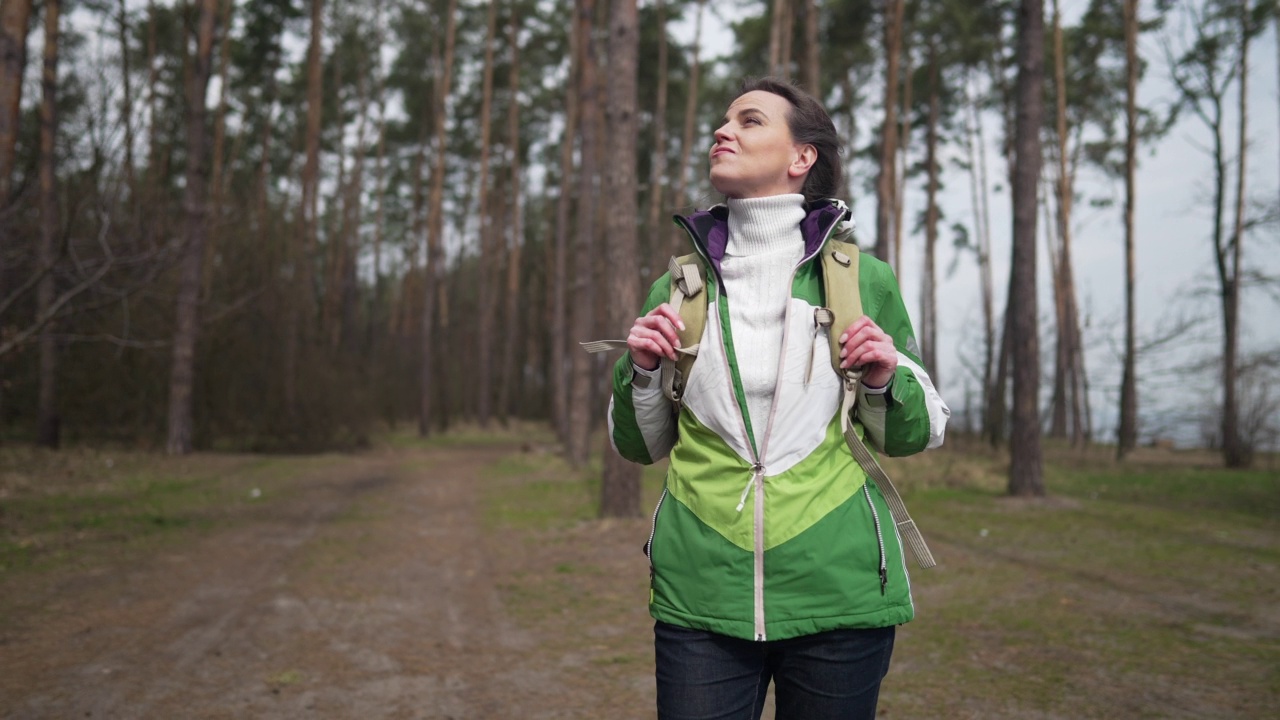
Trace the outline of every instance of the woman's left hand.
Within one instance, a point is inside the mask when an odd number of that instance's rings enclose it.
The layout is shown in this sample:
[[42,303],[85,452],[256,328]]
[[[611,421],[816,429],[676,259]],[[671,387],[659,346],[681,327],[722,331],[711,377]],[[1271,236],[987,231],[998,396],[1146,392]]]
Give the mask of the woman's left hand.
[[841,369],[863,365],[862,383],[871,388],[880,388],[885,386],[893,379],[898,363],[898,353],[892,339],[867,316],[863,316],[849,326],[840,337],[840,342],[843,347],[841,354]]

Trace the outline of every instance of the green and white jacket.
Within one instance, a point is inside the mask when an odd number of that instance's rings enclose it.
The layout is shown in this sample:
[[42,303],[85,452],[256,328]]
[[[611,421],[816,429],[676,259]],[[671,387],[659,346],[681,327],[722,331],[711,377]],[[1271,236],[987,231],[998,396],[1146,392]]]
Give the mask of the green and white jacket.
[[[784,322],[779,374],[768,423],[757,448],[737,369],[748,348],[735,348],[719,266],[727,241],[727,210],[720,206],[678,220],[708,264],[708,319],[677,415],[656,381],[643,388],[628,354],[615,365],[609,420],[612,443],[621,456],[646,465],[669,455],[669,469],[647,547],[651,568],[650,613],[659,621],[745,639],[778,640],[835,629],[884,627],[911,621],[914,611],[902,544],[881,493],[854,460],[841,434],[842,383],[832,368],[826,328],[814,324],[814,309],[824,305],[818,253],[848,213],[841,203],[825,202],[809,204],[800,228],[806,244],[804,257],[795,269]],[[913,330],[891,268],[865,253],[858,264],[862,309],[895,341],[900,362],[888,394],[870,398],[861,388],[854,425],[872,447],[890,456],[903,456],[941,445],[949,412],[919,360]],[[641,314],[669,300],[669,278],[665,275],[652,286]]]

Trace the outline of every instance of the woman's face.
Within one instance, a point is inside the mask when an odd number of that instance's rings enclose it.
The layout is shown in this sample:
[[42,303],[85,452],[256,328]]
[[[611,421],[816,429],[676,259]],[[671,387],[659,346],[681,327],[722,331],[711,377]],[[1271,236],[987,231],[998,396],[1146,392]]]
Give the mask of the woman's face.
[[816,152],[811,145],[799,145],[794,140],[788,125],[789,103],[784,97],[763,91],[752,91],[740,96],[732,102],[719,129],[714,133],[715,141],[710,153],[710,180],[715,190],[729,198],[750,198],[800,192],[806,175],[816,157]]

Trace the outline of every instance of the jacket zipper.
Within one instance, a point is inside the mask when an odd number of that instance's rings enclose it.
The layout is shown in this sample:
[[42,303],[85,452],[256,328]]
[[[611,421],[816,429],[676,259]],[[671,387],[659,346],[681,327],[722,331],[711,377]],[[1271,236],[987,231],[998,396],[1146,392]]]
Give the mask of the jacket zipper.
[[[756,474],[756,487],[754,528],[755,546],[755,632],[757,641],[766,641],[764,601],[764,467],[758,457],[753,470]],[[784,377],[790,326],[791,300],[790,291],[799,268],[819,255],[839,223],[838,219],[827,231],[814,252],[801,259],[793,269],[788,281],[787,302],[784,312],[782,340],[777,374],[778,378]],[[782,390],[782,383],[775,385],[768,419],[762,437],[759,457],[765,457]],[[810,340],[810,353],[814,342]]]
[[[755,639],[762,642],[766,640],[764,601],[764,479],[765,469],[762,460],[767,448],[781,389],[775,385],[775,391],[760,448],[756,448],[754,439],[747,430],[744,411],[740,403],[736,403],[741,431],[752,456],[752,482],[746,487],[755,489],[753,526],[754,548],[754,581],[753,586]],[[697,234],[686,220],[680,216],[679,221],[696,248],[716,276],[719,291],[723,298],[723,283],[718,271],[699,241]],[[839,223],[839,217],[827,230],[815,251],[805,257],[793,268],[788,285],[793,286],[796,273],[800,267],[820,254]],[[790,309],[790,289],[784,314],[783,335],[777,376],[782,377],[784,369],[788,336]],[[736,395],[733,385],[733,371],[729,363],[722,318],[717,318],[722,356],[731,391]],[[738,507],[739,511],[745,506],[745,490]]]
[[644,547],[645,554],[650,563],[651,575],[653,571],[652,554],[652,545],[656,532],[656,523],[660,509],[667,495],[667,488],[664,487],[662,492],[653,512],[651,524],[651,531],[647,542]]
[[885,595],[887,583],[887,573],[885,549],[882,531],[877,509],[874,505],[869,489],[870,480],[868,479],[863,486],[863,491],[872,514],[878,546],[879,554],[879,565],[878,569],[881,595]]

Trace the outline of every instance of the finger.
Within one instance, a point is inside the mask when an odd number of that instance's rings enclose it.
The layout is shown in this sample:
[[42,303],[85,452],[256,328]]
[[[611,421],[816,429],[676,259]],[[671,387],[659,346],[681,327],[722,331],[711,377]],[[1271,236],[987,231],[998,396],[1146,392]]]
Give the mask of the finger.
[[679,337],[677,332],[671,321],[666,316],[647,316],[638,320],[638,324],[643,327],[658,331],[666,337],[668,341],[676,347],[680,347]]
[[651,316],[659,315],[665,318],[675,327],[684,330],[685,326],[677,311],[668,303],[662,303],[649,314]]
[[883,343],[864,344],[858,351],[850,354],[848,361],[851,365],[873,365],[892,370],[898,365],[896,349]]
[[867,343],[876,342],[877,338],[874,337],[874,330],[864,326],[846,336],[842,344],[841,356],[844,357],[852,354]]
[[840,340],[842,344],[846,342],[846,340],[854,335],[859,331],[868,326],[878,328],[869,316],[863,315],[848,326],[842,334]]
[[672,345],[663,334],[655,330],[641,327],[633,331],[633,335],[650,342],[657,348],[656,353],[674,360],[676,355]]

